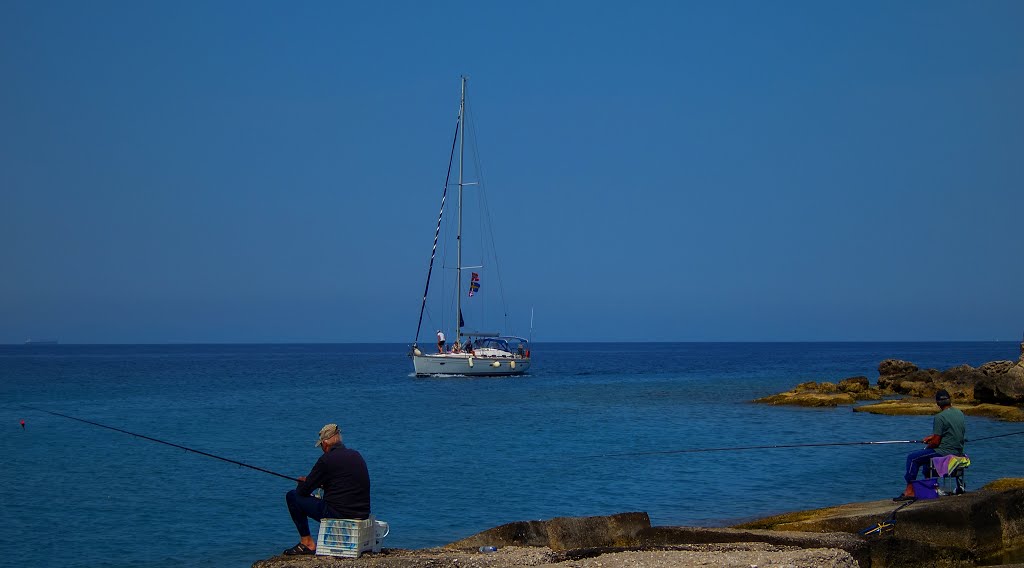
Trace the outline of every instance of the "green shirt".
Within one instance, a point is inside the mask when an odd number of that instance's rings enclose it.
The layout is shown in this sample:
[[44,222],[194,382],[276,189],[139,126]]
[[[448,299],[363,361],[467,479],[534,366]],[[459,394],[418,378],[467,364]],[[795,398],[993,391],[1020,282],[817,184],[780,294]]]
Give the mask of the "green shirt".
[[933,423],[933,434],[941,436],[941,442],[935,450],[939,455],[963,455],[966,432],[965,418],[963,412],[953,407],[949,407],[934,416]]

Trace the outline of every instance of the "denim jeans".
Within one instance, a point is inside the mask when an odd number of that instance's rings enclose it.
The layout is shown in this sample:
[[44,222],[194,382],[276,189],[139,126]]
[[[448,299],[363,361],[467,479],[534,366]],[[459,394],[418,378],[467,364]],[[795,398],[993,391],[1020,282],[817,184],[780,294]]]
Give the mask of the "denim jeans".
[[298,531],[300,537],[305,537],[310,536],[310,532],[308,518],[312,518],[317,521],[319,521],[324,518],[339,518],[324,500],[312,496],[304,497],[298,495],[296,490],[290,490],[286,495],[286,500],[290,516]]
[[915,451],[907,455],[906,464],[905,480],[909,484],[917,478],[919,472],[922,467],[930,466],[930,459],[941,455],[933,449],[926,448],[921,450]]

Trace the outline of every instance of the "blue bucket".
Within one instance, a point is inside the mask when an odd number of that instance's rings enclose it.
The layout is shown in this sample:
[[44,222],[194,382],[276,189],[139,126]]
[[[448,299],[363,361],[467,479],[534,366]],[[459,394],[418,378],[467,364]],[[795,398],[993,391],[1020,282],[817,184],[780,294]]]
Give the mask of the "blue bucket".
[[912,482],[914,494],[917,499],[933,499],[938,498],[938,478],[925,478],[927,479],[916,480]]

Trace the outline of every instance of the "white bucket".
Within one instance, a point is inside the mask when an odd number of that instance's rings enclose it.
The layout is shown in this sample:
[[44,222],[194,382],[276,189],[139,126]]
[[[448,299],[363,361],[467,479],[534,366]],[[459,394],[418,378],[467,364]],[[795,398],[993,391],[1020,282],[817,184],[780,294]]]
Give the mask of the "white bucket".
[[374,544],[372,550],[375,553],[380,552],[383,539],[389,534],[390,530],[389,523],[382,521],[374,521],[374,529],[375,533]]

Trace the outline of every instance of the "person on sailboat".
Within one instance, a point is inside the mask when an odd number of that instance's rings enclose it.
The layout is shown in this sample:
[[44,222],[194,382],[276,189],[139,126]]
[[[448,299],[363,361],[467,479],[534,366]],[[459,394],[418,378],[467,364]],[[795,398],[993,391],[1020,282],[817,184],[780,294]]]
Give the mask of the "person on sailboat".
[[440,330],[437,330],[437,338],[438,352],[443,354],[446,342],[444,333]]
[[[322,454],[307,476],[299,477],[298,487],[286,493],[287,508],[300,537],[300,542],[293,547],[284,551],[283,555],[311,555],[315,553],[316,541],[311,535],[307,517],[320,521],[324,518],[357,519],[368,519],[370,514],[370,480],[366,464],[360,453],[342,444],[342,434],[337,424],[327,424],[320,430],[318,443],[314,444],[322,450]],[[318,488],[323,489],[323,499],[312,496],[312,491]]]

